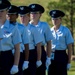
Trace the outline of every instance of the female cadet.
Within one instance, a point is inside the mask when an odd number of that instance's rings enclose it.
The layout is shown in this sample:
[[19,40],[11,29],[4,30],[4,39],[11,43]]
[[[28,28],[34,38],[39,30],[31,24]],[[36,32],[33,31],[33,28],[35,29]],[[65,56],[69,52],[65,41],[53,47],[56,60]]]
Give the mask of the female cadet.
[[[49,67],[49,70],[48,75],[55,75],[53,74],[62,75],[67,75],[67,69],[70,69],[71,65],[71,58],[72,48],[72,44],[74,41],[70,31],[68,28],[62,25],[62,17],[66,16],[65,15],[65,13],[60,10],[51,10],[50,13],[49,13],[52,19],[52,22],[54,26],[51,28],[51,31],[53,35],[52,44],[52,52],[53,56],[51,64]],[[68,50],[68,55],[66,54],[66,50]]]
[[[29,51],[29,41],[27,29],[25,26],[17,22],[18,15],[19,9],[17,6],[13,5],[12,4],[8,11],[7,15],[7,19],[13,24],[15,24],[18,28],[19,29],[22,41],[22,43],[20,45],[20,59],[19,68],[19,72],[15,75],[23,75],[23,74],[22,65],[24,70],[25,69],[29,66],[28,65],[29,61],[28,63]],[[23,56],[23,52],[24,50],[24,54]],[[25,48],[24,49],[24,47],[25,47]]]
[[[0,66],[1,72],[0,70],[0,75],[9,75],[14,74],[18,72],[18,68],[20,53],[20,46],[21,38],[18,30],[17,27],[12,24],[10,24],[10,23],[7,19],[6,21],[6,17],[7,11],[10,5],[11,5],[9,1],[7,0],[0,0],[0,24],[1,26],[0,27],[3,33],[3,38],[4,39],[0,40]],[[15,48],[15,53],[13,58],[12,49]]]
[[[37,75],[35,74],[36,72],[36,61],[37,63],[37,66],[40,66],[42,64],[41,61],[41,44],[42,40],[41,36],[37,30],[32,26],[29,24],[30,18],[30,8],[26,6],[19,6],[20,10],[20,14],[19,12],[20,16],[20,20],[23,25],[27,27],[28,31],[29,39],[29,66],[27,75],[28,75],[29,72],[29,75]],[[37,48],[37,50],[35,50],[35,49],[35,44]],[[40,61],[40,64],[38,64],[39,63]],[[24,75],[26,75],[25,73]]]
[[[37,67],[36,75],[43,75],[47,74],[45,73],[46,67],[50,65],[51,63],[50,59],[51,47],[51,42],[52,36],[49,25],[45,22],[40,21],[40,19],[42,15],[43,12],[44,14],[44,9],[41,5],[37,4],[30,4],[29,7],[31,8],[30,15],[30,24],[34,26],[41,34],[43,40],[42,47],[42,56],[41,61],[42,59],[42,65],[39,67]],[[46,46],[47,44],[47,49],[45,52],[44,46]],[[40,64],[39,62],[38,64]]]

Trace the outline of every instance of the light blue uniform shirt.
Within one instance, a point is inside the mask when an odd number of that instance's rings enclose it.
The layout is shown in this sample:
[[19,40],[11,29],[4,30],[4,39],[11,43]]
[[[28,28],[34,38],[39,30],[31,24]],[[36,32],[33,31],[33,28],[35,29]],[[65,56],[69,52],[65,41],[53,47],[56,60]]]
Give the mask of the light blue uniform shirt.
[[0,27],[0,39],[4,38],[3,37],[3,33]]
[[34,41],[30,28],[30,24],[29,24],[25,27],[27,27],[29,40],[29,50],[31,50],[35,48]]
[[3,34],[3,38],[0,42],[0,51],[4,51],[11,50],[15,47],[13,46],[16,45],[18,43],[22,42],[21,39],[18,28],[16,28],[18,27],[11,24],[10,23],[7,19],[5,23],[5,24],[1,26],[1,27]]
[[73,38],[69,29],[66,27],[62,25],[60,25],[60,27],[55,33],[54,27],[51,28],[52,36],[53,34],[52,45],[52,50],[63,50],[67,49],[67,45],[74,42]]
[[36,45],[37,44],[43,41],[40,33],[34,26],[35,25],[28,24],[27,29],[28,27],[28,32],[30,41],[29,45],[30,49],[34,48]]
[[[49,25],[45,22],[39,21],[37,25],[34,25],[36,29],[37,27],[38,31],[41,33],[42,41],[43,39],[42,45],[46,45],[47,42],[51,40],[52,40],[52,35]],[[30,23],[31,25],[31,22]],[[37,34],[37,33],[36,32],[36,34]]]
[[29,44],[29,40],[27,28],[23,25],[17,22],[16,23],[20,32],[21,40],[22,38],[22,43],[20,45],[20,52],[24,52],[22,51],[25,50],[24,44]]

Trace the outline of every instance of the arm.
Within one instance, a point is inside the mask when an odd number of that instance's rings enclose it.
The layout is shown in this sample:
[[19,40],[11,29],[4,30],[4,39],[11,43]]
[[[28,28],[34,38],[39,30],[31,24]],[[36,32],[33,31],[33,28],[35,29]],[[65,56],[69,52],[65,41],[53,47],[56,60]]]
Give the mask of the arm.
[[72,44],[68,44],[68,63],[71,63],[71,59],[72,51]]
[[20,43],[19,43],[14,46],[15,50],[14,57],[14,65],[18,65],[19,64],[20,52]]
[[29,44],[24,44],[25,50],[25,58],[22,69],[24,70],[28,68],[29,60],[28,62],[29,56]]
[[50,58],[51,54],[51,41],[48,41],[47,44],[46,49],[47,47],[46,51],[47,55],[46,64],[46,69],[48,69],[48,68],[51,63],[51,56]]
[[28,61],[29,55],[29,44],[25,44],[24,47],[25,45],[25,61]]
[[50,57],[51,53],[51,41],[48,41],[47,44],[47,52],[46,50],[47,54],[47,57]]
[[41,43],[39,43],[35,46],[37,46],[37,61],[41,60],[41,50],[42,52],[41,47]]
[[37,44],[36,43],[37,51],[37,60],[36,64],[37,68],[41,66],[42,65],[41,56],[41,52],[42,54],[41,50],[42,52],[41,47],[41,42]]
[[29,57],[29,38],[28,31],[26,27],[24,27],[23,34],[23,38],[22,38],[25,49],[24,52],[24,60],[22,69],[24,70],[28,68],[29,60],[28,61]]
[[[20,43],[22,42],[20,34],[18,29],[16,25],[14,29],[13,32],[14,30],[12,38],[12,42],[14,45],[14,51],[15,49],[14,56],[14,62],[12,67],[10,71],[10,74],[14,74],[18,72],[19,71],[18,68],[20,57]],[[18,38],[17,39],[17,37],[18,37]]]
[[29,39],[28,30],[25,26],[23,30],[23,31],[22,35],[23,33],[22,38],[22,40],[25,48],[24,52],[25,50],[25,61],[28,61],[29,55]]

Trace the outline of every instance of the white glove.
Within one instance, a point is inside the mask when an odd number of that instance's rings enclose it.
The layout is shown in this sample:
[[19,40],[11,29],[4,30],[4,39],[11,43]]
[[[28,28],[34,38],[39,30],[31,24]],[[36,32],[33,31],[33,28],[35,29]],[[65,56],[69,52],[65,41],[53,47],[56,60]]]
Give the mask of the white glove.
[[71,66],[71,64],[69,62],[67,65],[67,70],[70,70]]
[[36,64],[37,68],[41,66],[42,64],[41,60],[37,61]]
[[16,74],[19,70],[18,71],[18,66],[17,65],[13,65],[13,66],[10,71],[10,74]]
[[29,61],[24,61],[22,69],[24,70],[28,68]]
[[47,57],[46,62],[46,66],[47,70],[50,64],[51,66],[51,58],[49,57]]

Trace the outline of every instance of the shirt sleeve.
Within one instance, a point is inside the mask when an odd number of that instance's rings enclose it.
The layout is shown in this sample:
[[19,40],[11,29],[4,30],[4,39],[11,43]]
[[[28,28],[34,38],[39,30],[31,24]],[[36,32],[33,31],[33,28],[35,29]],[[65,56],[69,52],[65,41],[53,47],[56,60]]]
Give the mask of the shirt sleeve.
[[34,28],[32,33],[35,45],[43,41],[42,39],[42,35],[41,34],[37,29],[36,27],[35,30]]
[[19,30],[18,30],[17,26],[15,26],[13,32],[12,40],[14,45],[22,42]]
[[51,30],[48,24],[46,24],[45,30],[45,34],[44,34],[46,42],[52,40],[53,37],[52,34]]
[[67,44],[74,43],[74,40],[71,33],[69,29],[67,28],[66,32],[67,30],[66,37],[66,42]]
[[29,42],[28,31],[26,27],[24,27],[22,35],[22,38],[23,44],[28,44]]

